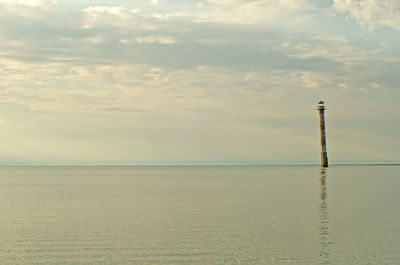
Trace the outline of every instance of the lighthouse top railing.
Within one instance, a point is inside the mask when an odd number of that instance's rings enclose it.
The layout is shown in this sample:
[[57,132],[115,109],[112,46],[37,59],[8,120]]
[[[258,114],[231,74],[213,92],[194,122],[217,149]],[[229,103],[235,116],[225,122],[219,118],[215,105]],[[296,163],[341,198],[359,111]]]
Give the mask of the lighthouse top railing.
[[323,102],[322,100],[318,102],[318,105],[317,110],[326,110],[326,106],[324,104],[324,100]]

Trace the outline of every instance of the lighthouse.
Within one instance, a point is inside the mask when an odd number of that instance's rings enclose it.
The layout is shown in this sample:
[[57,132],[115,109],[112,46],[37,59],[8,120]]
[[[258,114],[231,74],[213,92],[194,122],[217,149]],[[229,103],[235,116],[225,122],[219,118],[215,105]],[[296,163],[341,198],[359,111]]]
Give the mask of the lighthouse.
[[318,105],[317,110],[319,111],[320,123],[320,130],[321,150],[321,167],[328,167],[328,161],[326,144],[326,140],[325,123],[325,112],[326,108],[324,102],[322,100],[318,102]]

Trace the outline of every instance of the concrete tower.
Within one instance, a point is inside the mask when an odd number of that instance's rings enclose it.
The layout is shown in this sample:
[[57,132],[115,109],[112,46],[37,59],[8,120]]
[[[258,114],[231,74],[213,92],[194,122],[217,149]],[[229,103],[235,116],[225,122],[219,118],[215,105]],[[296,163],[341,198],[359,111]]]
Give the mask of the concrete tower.
[[319,112],[320,120],[321,148],[321,166],[324,167],[328,167],[328,161],[326,143],[325,123],[325,112],[326,108],[324,103],[322,100],[318,102],[318,106],[317,109]]

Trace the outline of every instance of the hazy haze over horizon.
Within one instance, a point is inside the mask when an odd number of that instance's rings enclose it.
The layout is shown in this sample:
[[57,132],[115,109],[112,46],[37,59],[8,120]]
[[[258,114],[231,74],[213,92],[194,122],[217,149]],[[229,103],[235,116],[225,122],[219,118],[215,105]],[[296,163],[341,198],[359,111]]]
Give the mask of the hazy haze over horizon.
[[327,139],[328,155],[330,163],[395,163],[400,161],[399,75],[400,65],[400,2],[396,0],[334,0],[323,3],[315,0],[204,0],[139,0],[135,1],[109,0],[0,0],[0,147],[0,165],[42,164],[286,164],[319,163],[320,156],[317,102],[322,98],[327,104]]

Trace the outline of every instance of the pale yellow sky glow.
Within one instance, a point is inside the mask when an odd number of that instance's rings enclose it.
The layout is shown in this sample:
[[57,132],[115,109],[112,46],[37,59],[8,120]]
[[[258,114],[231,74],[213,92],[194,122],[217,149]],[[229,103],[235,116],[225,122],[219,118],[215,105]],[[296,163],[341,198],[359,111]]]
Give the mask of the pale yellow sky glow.
[[399,144],[400,120],[399,115],[400,19],[400,4],[394,0],[335,0],[326,2],[307,0],[221,0],[189,1],[177,0],[99,1],[0,0],[0,164],[283,164],[318,163],[320,159],[317,102],[323,98],[327,105],[327,137],[328,153],[331,163],[376,162],[394,163],[400,160]]

